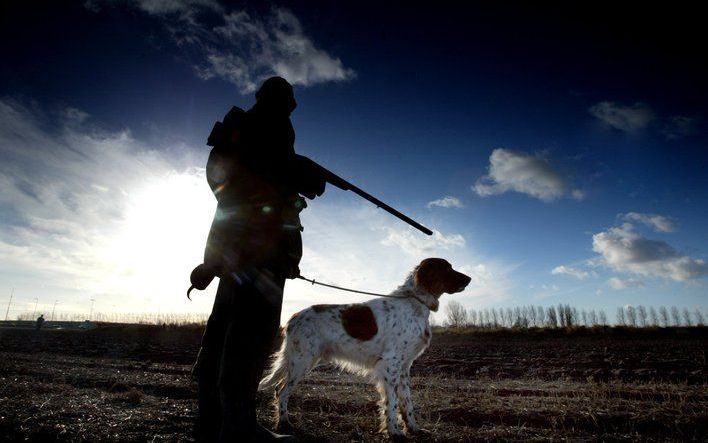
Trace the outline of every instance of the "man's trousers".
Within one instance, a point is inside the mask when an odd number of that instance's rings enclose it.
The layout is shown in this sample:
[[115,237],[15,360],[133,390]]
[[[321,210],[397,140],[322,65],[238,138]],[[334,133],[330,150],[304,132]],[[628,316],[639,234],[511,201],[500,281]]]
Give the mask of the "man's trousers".
[[196,429],[197,441],[248,441],[257,426],[255,407],[255,399],[259,382],[262,376],[279,329],[283,290],[285,279],[265,270],[259,270],[240,277],[235,275],[222,278],[219,284],[212,312],[207,323],[195,369],[198,382],[199,398],[199,412]]

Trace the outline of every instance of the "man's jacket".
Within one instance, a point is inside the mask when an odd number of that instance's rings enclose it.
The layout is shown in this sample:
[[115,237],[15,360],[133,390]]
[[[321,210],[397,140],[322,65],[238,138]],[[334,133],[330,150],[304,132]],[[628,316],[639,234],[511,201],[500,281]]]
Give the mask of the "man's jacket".
[[302,255],[301,227],[298,213],[307,206],[300,193],[312,199],[324,191],[325,181],[303,162],[298,161],[294,149],[294,132],[289,116],[270,112],[257,104],[246,112],[234,106],[221,122],[216,123],[207,143],[213,147],[207,165],[207,180],[218,202],[217,208],[205,249],[205,264],[218,270],[218,274],[247,272],[251,269],[264,268],[292,279],[299,274],[298,264]]

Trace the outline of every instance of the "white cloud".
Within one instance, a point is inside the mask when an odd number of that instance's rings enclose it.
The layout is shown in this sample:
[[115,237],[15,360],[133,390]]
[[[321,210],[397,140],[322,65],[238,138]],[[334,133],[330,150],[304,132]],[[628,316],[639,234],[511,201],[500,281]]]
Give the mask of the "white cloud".
[[435,206],[445,208],[460,208],[464,207],[464,206],[460,199],[456,197],[452,196],[444,196],[446,197],[429,202],[427,205],[428,208],[431,208]]
[[611,228],[606,231],[593,235],[593,250],[599,254],[603,264],[613,270],[619,272],[625,272],[648,277],[656,277],[665,278],[677,281],[685,281],[702,277],[708,275],[708,265],[702,259],[693,259],[678,252],[666,242],[644,238],[635,232],[631,224],[625,222],[624,226]]
[[[562,197],[568,193],[568,187],[566,178],[556,171],[544,157],[506,149],[500,148],[494,150],[490,156],[490,163],[488,175],[481,177],[472,188],[477,194],[483,197],[500,194],[510,191],[526,194],[544,201],[551,201]],[[570,195],[577,200],[584,198],[584,192],[577,190],[572,190]]]
[[620,216],[627,221],[643,223],[658,232],[665,232],[663,233],[673,232],[677,229],[676,222],[673,218],[656,214],[649,214],[630,212]]
[[[297,17],[286,8],[274,7],[262,17],[241,9],[227,12],[216,2],[207,0],[140,0],[133,3],[134,7],[160,20],[176,43],[180,46],[183,58],[194,57],[192,61],[196,74],[203,79],[220,78],[237,86],[241,93],[253,92],[263,80],[274,75],[282,76],[293,84],[306,86],[333,81],[345,81],[354,78],[355,74],[353,70],[344,66],[341,60],[318,47],[306,33]],[[218,15],[218,25],[207,24],[204,15],[208,15],[209,23]],[[99,1],[90,5],[95,9]]]
[[562,265],[561,265],[554,268],[551,272],[554,275],[566,275],[574,277],[578,279],[583,280],[589,277],[590,273],[586,271]]
[[616,129],[627,132],[633,132],[645,128],[654,118],[654,113],[648,105],[638,102],[632,105],[621,105],[614,102],[607,101],[603,101],[589,108],[590,114]]
[[[350,69],[344,67],[341,60],[316,47],[311,39],[305,33],[300,22],[292,12],[283,8],[275,8],[270,16],[261,19],[244,12],[234,12],[224,17],[224,25],[214,28],[214,32],[221,41],[234,42],[230,47],[224,47],[209,54],[207,67],[201,70],[202,75],[218,75],[240,86],[246,86],[245,90],[253,90],[252,81],[263,79],[275,74],[288,79],[291,83],[305,86],[330,81],[342,81],[352,79],[355,73]],[[249,79],[243,79],[243,72]]]
[[612,277],[606,282],[610,287],[616,290],[621,290],[629,288],[634,288],[643,287],[644,283],[640,280],[628,278],[629,279],[623,279],[616,277]]

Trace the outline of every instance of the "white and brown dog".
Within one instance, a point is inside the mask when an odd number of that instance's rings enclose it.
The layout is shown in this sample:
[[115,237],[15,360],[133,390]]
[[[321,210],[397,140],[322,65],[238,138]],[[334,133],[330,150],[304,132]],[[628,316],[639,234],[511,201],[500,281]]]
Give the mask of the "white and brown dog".
[[295,385],[318,363],[334,363],[346,370],[371,377],[381,394],[380,408],[382,421],[381,430],[387,430],[391,438],[404,436],[397,417],[399,412],[409,434],[420,431],[415,421],[410,390],[410,368],[414,360],[424,352],[430,341],[429,313],[438,309],[440,296],[444,293],[458,293],[470,283],[470,277],[454,270],[445,259],[429,258],[421,262],[402,285],[385,298],[374,299],[365,303],[344,305],[316,305],[296,313],[288,322],[283,343],[268,374],[260,383],[259,390],[275,388],[278,413],[278,429],[285,432],[292,428],[288,420],[288,399]]

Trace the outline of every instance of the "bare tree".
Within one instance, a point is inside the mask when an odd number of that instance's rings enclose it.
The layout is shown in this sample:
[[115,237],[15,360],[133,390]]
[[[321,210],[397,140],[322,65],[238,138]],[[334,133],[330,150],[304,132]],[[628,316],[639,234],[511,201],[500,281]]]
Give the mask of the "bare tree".
[[636,309],[632,306],[631,305],[626,307],[626,315],[627,321],[630,326],[635,327],[637,326],[637,314]]
[[590,326],[596,326],[598,323],[598,319],[596,311],[593,309],[589,312],[588,316],[588,320],[590,324]]
[[607,316],[604,310],[600,310],[598,315],[599,319],[599,324],[603,326],[607,326],[608,323]]
[[560,322],[561,327],[572,327],[575,323],[577,316],[577,311],[569,305],[565,305],[559,304],[558,309],[558,314]]
[[492,316],[492,323],[495,328],[498,328],[500,325],[498,314],[496,308],[492,308],[491,312]]
[[691,314],[688,308],[684,308],[683,311],[683,313],[684,325],[689,327],[693,325],[692,324]]
[[528,317],[529,322],[529,326],[533,327],[537,326],[537,315],[535,308],[532,306],[528,306],[526,309]]
[[627,323],[625,317],[624,307],[619,307],[617,308],[616,317],[616,321],[617,325],[620,325],[625,326]]
[[469,322],[472,326],[476,326],[478,325],[477,320],[477,312],[475,309],[471,308],[468,311],[468,316]]
[[679,310],[676,306],[672,306],[671,309],[671,314],[673,326],[678,327],[681,323],[680,318],[680,314]]
[[588,315],[584,308],[581,312],[581,318],[583,326],[589,326],[588,321]]
[[646,308],[642,305],[639,305],[637,309],[637,314],[639,322],[640,327],[646,327],[647,325],[647,312]]
[[694,311],[695,322],[696,326],[704,326],[705,322],[704,316],[702,312],[699,307],[696,307]]
[[558,318],[555,307],[551,306],[547,308],[547,312],[546,316],[547,320],[547,325],[552,328],[557,328],[558,326]]
[[507,308],[506,311],[506,323],[507,327],[512,327],[513,325],[513,312],[512,308]]
[[461,303],[453,300],[448,302],[445,309],[446,321],[446,325],[453,327],[461,327],[467,325],[467,312]]
[[559,304],[557,308],[557,312],[558,316],[559,324],[561,328],[565,328],[567,326],[566,323],[565,309],[563,305]]
[[649,310],[649,315],[650,321],[652,326],[658,326],[659,324],[659,317],[654,307],[652,305]]
[[545,311],[543,307],[542,306],[538,306],[536,307],[537,315],[537,326],[541,327],[545,325],[546,325]]
[[667,308],[665,306],[661,306],[659,309],[660,321],[661,326],[666,327],[668,327],[669,323],[669,316]]

